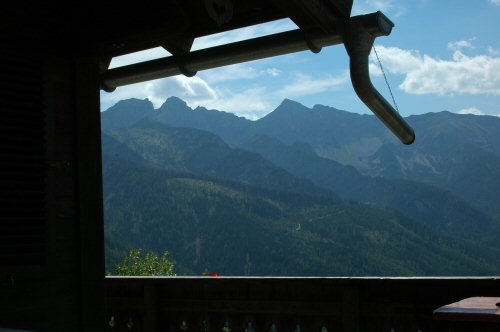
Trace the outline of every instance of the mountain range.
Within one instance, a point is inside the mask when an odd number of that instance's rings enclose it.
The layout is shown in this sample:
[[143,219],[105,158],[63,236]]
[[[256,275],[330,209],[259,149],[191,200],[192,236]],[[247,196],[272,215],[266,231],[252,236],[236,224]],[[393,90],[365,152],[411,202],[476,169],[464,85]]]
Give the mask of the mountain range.
[[[182,100],[171,96],[158,110],[148,100],[126,99],[102,113],[104,181],[106,234],[108,247],[123,248],[134,246],[157,250],[169,249],[184,273],[199,273],[203,268],[214,267],[227,274],[292,275],[406,275],[489,274],[497,272],[500,266],[496,236],[500,230],[499,177],[500,171],[499,118],[452,114],[448,112],[430,113],[406,118],[417,132],[417,141],[411,146],[402,146],[374,116],[356,114],[320,105],[309,108],[290,100],[284,100],[280,106],[263,118],[253,121],[227,113],[200,107],[192,109]],[[263,253],[254,247],[263,246],[263,238],[267,249]],[[111,265],[119,253],[107,258]],[[245,248],[230,247],[237,244]]]

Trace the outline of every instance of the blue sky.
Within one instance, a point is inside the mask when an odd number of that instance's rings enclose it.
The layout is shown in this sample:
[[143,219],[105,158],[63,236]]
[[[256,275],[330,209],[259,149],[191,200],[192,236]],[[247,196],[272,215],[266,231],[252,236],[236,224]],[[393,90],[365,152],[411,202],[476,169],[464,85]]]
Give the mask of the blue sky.
[[[390,36],[377,38],[376,47],[389,81],[400,112],[404,116],[446,110],[457,113],[468,113],[500,116],[500,0],[416,0],[412,1],[390,0],[354,0],[353,15],[362,14],[380,10],[396,24]],[[330,106],[353,112],[371,114],[355,94],[351,85],[348,70],[348,58],[343,45],[325,48],[318,54],[303,52],[204,71],[191,78],[179,76],[117,88],[113,93],[101,92],[102,111],[107,109],[121,99],[134,98],[149,98],[157,108],[171,95],[184,99],[193,108],[199,106],[233,113],[251,119],[258,119],[275,109],[284,98],[295,100],[309,107],[319,104]],[[195,41],[194,50],[234,41],[294,29],[295,25],[290,20],[281,20],[221,34],[205,37]],[[115,67],[169,55],[165,50],[158,48],[113,59],[111,66]],[[390,95],[374,57],[371,70],[373,83],[389,101]]]

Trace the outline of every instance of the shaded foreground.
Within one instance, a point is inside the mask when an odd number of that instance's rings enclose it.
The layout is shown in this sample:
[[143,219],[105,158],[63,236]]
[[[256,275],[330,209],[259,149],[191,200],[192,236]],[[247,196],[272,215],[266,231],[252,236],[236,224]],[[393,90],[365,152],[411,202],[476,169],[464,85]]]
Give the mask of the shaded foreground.
[[499,296],[499,278],[295,278],[157,277],[108,277],[106,281],[107,291],[107,317],[110,331],[128,330],[132,325],[134,331],[154,331],[158,330],[181,331],[372,331],[471,331],[478,327],[492,327],[471,322],[450,322],[433,320],[432,312],[440,306],[471,296]]

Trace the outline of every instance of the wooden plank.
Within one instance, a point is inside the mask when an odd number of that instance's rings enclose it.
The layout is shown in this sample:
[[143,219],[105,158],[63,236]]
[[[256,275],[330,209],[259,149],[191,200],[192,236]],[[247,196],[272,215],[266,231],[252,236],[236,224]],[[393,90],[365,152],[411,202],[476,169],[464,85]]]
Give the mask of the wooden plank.
[[100,116],[99,68],[97,59],[80,59],[76,64],[75,69],[76,82],[74,99],[76,116],[76,181],[78,231],[80,250],[80,279],[81,317],[82,331],[103,331],[105,319],[104,302],[105,293],[104,280],[105,274],[104,251],[104,235],[102,183],[101,139]]
[[286,12],[289,17],[301,28],[306,30],[320,27],[324,32],[331,33],[335,33],[342,27],[345,19],[349,18],[353,1],[312,0],[292,0],[274,0],[275,3]]

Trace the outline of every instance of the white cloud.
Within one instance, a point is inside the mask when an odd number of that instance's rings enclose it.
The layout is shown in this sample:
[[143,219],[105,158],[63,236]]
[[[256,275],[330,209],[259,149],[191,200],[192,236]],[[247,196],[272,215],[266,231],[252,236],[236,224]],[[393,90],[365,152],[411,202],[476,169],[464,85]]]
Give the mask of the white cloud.
[[148,98],[153,104],[155,108],[160,107],[169,96],[176,96],[186,101],[189,106],[193,108],[200,106],[216,109],[233,113],[253,120],[259,118],[268,113],[272,109],[271,96],[268,92],[265,87],[253,87],[240,91],[235,92],[228,89],[220,90],[213,87],[201,78],[197,77],[188,78],[184,76],[173,77],[135,84],[117,88],[113,93],[109,93],[101,92],[101,100],[102,110],[105,110],[121,100],[131,98],[143,99]]
[[207,83],[214,84],[234,80],[245,80],[254,79],[260,76],[261,74],[259,71],[247,64],[237,64],[233,65],[222,67],[199,73],[198,75],[204,79]]
[[266,70],[266,73],[271,76],[276,77],[280,75],[281,74],[281,70],[280,70],[276,68],[270,68]]
[[[500,62],[500,58],[487,55],[468,56],[459,51],[454,52],[451,60],[443,60],[426,55],[422,55],[417,51],[388,47],[379,46],[377,49],[386,70],[391,73],[404,75],[404,79],[399,87],[407,93],[422,95],[423,94],[451,95],[455,93],[477,95],[483,94],[488,95],[500,95]],[[376,72],[372,63],[372,69]]]
[[461,51],[465,49],[473,49],[475,48],[472,43],[476,38],[470,38],[472,39],[465,40],[461,40],[453,42],[448,42],[448,48],[452,50],[456,50]]
[[349,76],[348,72],[345,72],[338,76],[328,75],[324,77],[320,78],[314,78],[310,76],[301,73],[297,74],[295,80],[291,83],[284,86],[276,93],[283,98],[292,98],[319,93],[324,91],[331,90],[343,85],[349,81]]
[[369,64],[369,69],[370,75],[377,76],[382,76],[382,72],[379,64],[375,57],[374,56],[371,60],[371,61]]
[[184,100],[189,104],[206,102],[215,99],[219,98],[217,91],[210,86],[209,84],[199,77],[193,77],[189,78],[184,76],[177,76],[169,78],[157,80],[146,83],[147,87],[148,98],[151,100],[156,107],[160,106],[169,96],[176,96]]
[[[344,84],[349,81],[349,74],[346,71],[339,76],[327,76],[320,78],[314,78],[310,76],[302,74],[297,74],[293,82],[283,87],[277,91],[269,91],[267,87],[263,86],[253,86],[239,91],[235,91],[229,88],[222,88],[218,89],[212,88],[210,84],[201,78],[196,81],[192,80],[196,78],[174,77],[175,81],[159,80],[150,83],[149,92],[147,96],[155,105],[159,106],[168,96],[173,95],[177,96],[185,100],[190,107],[203,106],[233,113],[254,120],[259,118],[265,115],[272,110],[274,106],[284,98],[292,98],[321,92],[334,89]],[[280,71],[274,67],[270,69],[259,71],[258,74],[279,75]]]
[[397,17],[404,15],[407,11],[406,7],[394,0],[360,0],[354,1],[353,10],[353,15],[358,15],[376,11],[381,11],[392,16]]
[[489,0],[489,2],[495,5],[500,6],[500,0]]
[[466,114],[481,115],[485,115],[485,113],[484,113],[480,110],[475,107],[471,107],[469,108],[460,110],[459,112],[458,110],[458,114]]
[[105,110],[117,102],[124,99],[133,98],[143,99],[148,98],[157,109],[169,96],[176,96],[185,100],[189,105],[206,102],[215,99],[219,98],[218,92],[202,79],[198,77],[189,78],[184,76],[175,76],[170,78],[154,80],[144,83],[138,83],[117,88],[114,92],[110,93],[101,92],[101,100],[102,110]]
[[281,70],[277,68],[257,69],[249,65],[244,63],[237,64],[213,69],[207,71],[199,72],[198,76],[202,78],[210,84],[216,84],[230,81],[241,80],[251,80],[267,75],[274,77],[281,75]]
[[500,113],[485,113],[477,108],[475,107],[469,107],[471,108],[462,109],[457,112],[459,114],[471,114],[480,116],[487,115],[493,116],[500,117]]
[[[417,51],[407,50],[399,49],[401,48],[391,47],[377,46],[377,52],[383,65],[386,70],[395,74],[405,74],[410,71],[415,70],[419,68],[421,64],[421,56]],[[372,52],[371,57],[372,62],[370,68],[374,74],[381,74],[379,65],[374,54]]]
[[375,8],[377,8],[382,11],[386,11],[389,10],[394,7],[394,0],[366,0],[364,1],[366,5]]
[[500,55],[500,51],[499,50],[494,48],[490,46],[488,46],[487,50],[490,55],[493,56],[498,56]]
[[248,119],[255,120],[263,116],[272,110],[272,102],[268,93],[265,87],[252,87],[239,92],[235,92],[227,90],[222,92],[219,91],[219,98],[208,100],[202,103],[194,103],[191,107],[201,106],[216,109],[233,113],[239,116],[242,116]]

